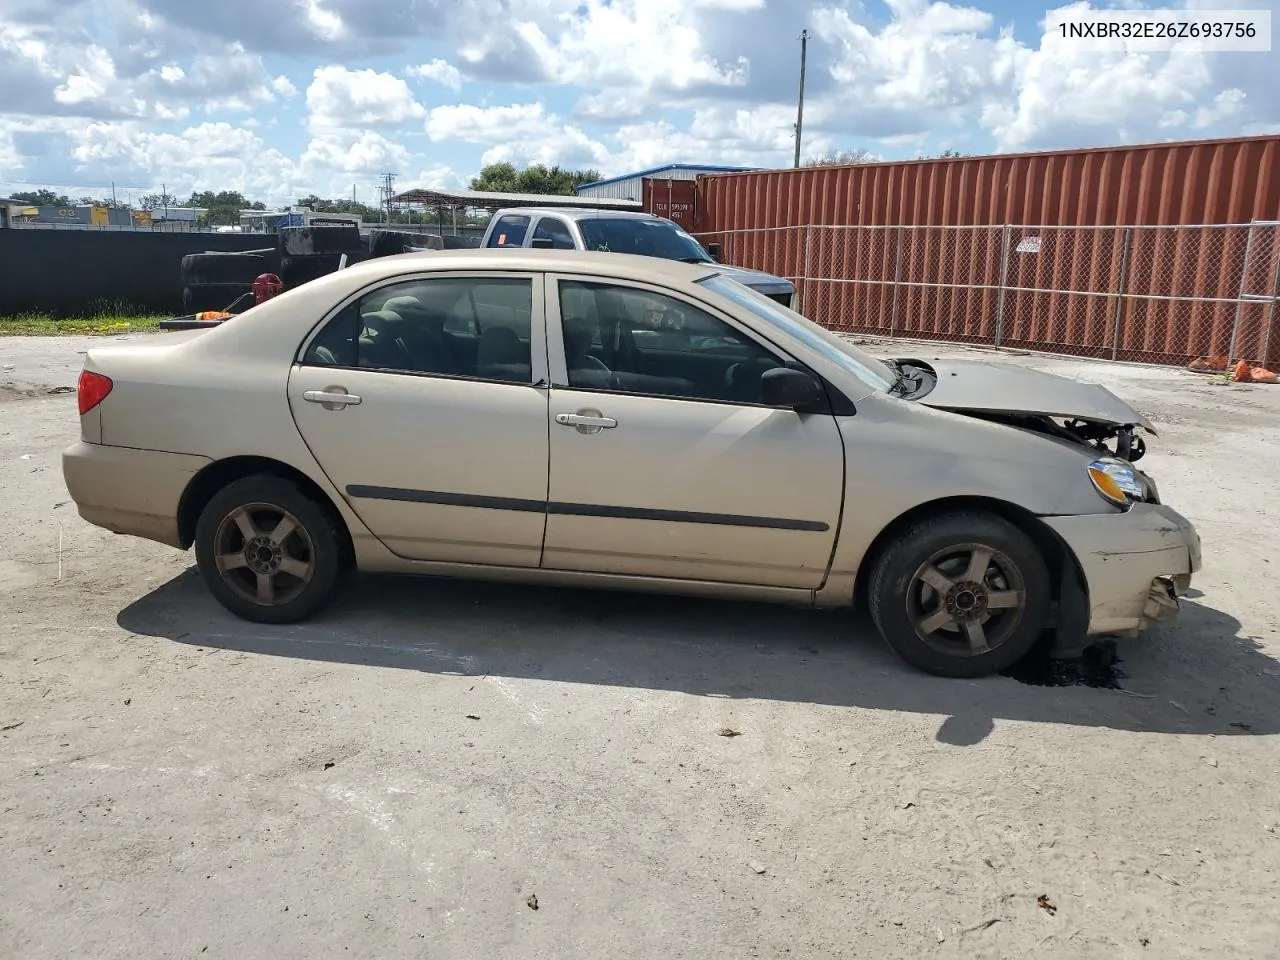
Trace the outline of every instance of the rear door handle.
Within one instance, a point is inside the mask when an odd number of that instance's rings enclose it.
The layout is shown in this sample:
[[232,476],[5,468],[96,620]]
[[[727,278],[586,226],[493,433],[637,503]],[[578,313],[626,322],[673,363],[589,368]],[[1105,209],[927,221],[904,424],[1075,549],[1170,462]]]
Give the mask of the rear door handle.
[[307,402],[321,404],[325,409],[332,410],[342,409],[349,405],[359,405],[363,402],[360,396],[348,394],[341,388],[331,388],[323,391],[308,391],[303,394],[304,398]]

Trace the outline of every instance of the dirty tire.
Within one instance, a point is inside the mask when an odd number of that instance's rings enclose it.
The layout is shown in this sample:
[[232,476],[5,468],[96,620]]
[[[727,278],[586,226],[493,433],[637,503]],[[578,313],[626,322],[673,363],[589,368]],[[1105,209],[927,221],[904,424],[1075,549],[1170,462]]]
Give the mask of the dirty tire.
[[[246,283],[220,283],[216,284],[195,284],[185,287],[183,293],[183,315],[204,311],[224,311],[239,298],[251,292],[251,285]],[[253,304],[251,300],[236,306],[236,312],[242,312]]]
[[[320,504],[291,480],[267,475],[257,475],[235,481],[214,495],[201,513],[196,528],[194,545],[198,568],[211,594],[230,612],[249,621],[276,624],[293,623],[314,615],[330,602],[351,566],[337,515],[327,504]],[[277,545],[270,542],[285,517],[295,526]],[[268,589],[260,586],[264,574],[271,583]],[[247,517],[252,538],[246,535],[244,522]]]
[[[1027,654],[1039,638],[1047,620],[1051,601],[1050,577],[1044,558],[1035,543],[1013,524],[993,514],[976,510],[923,518],[898,534],[875,560],[868,584],[868,600],[873,621],[886,642],[909,664],[934,675],[955,678],[978,678],[1007,669]],[[979,567],[984,573],[971,580]]]
[[287,258],[329,254],[352,253],[365,250],[365,244],[358,228],[355,224],[343,225],[315,225],[307,227],[287,227],[279,231],[279,249]]
[[181,262],[181,278],[185,286],[232,283],[250,284],[258,276],[267,271],[267,260],[264,255],[253,253],[230,253],[209,252],[185,255]]
[[[280,275],[282,281],[287,289],[292,289],[319,278],[338,271],[341,261],[341,254],[325,254],[312,256],[290,256],[283,259]],[[354,262],[355,257],[348,254],[348,266]]]

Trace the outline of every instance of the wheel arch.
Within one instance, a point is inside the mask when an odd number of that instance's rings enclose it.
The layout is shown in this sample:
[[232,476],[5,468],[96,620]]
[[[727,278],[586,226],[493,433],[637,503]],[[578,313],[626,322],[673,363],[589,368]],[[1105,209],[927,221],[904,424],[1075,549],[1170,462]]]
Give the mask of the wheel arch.
[[1028,536],[1040,551],[1048,567],[1052,586],[1052,598],[1055,603],[1064,600],[1064,585],[1078,588],[1087,605],[1087,581],[1078,559],[1063,539],[1034,513],[1009,501],[977,496],[956,496],[929,501],[911,508],[890,521],[871,542],[859,564],[854,586],[853,607],[865,609],[867,584],[876,561],[889,544],[905,529],[925,518],[963,511],[986,511],[1008,521]]
[[319,505],[333,514],[344,537],[348,556],[354,556],[354,549],[349,528],[336,504],[325,490],[303,471],[277,460],[259,456],[237,456],[220,460],[210,464],[197,473],[187,485],[179,502],[178,515],[179,536],[183,549],[190,549],[194,543],[196,526],[202,511],[217,492],[232,483],[247,477],[262,475],[276,477],[294,482]]

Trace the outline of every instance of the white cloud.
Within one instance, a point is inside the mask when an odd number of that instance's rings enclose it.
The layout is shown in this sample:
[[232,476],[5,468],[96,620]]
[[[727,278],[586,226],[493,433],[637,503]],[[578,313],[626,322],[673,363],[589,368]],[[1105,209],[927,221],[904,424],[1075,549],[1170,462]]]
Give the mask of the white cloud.
[[64,82],[55,89],[54,96],[57,102],[70,105],[96,100],[104,96],[117,80],[114,61],[106,50],[96,45],[92,45],[86,49],[78,72],[67,76]]
[[415,177],[407,178],[409,183],[414,187],[450,190],[465,188],[470,178],[465,178],[448,165],[435,165],[423,170]]
[[[791,160],[799,27],[811,29],[804,154],[863,147],[892,158],[951,145],[965,151],[1037,149],[1280,131],[1280,98],[1274,97],[1276,54],[1111,54],[1043,42],[1042,11],[1015,10],[1017,27],[989,11],[988,0],[441,0],[63,0],[0,0],[0,168],[25,178],[172,180],[285,200],[310,192],[365,190],[383,170],[398,171],[403,185],[428,178],[456,186],[483,161],[558,163],[612,174],[672,161],[788,166]],[[262,50],[287,53],[310,74],[306,84],[265,68]],[[368,65],[400,63],[399,76]],[[449,90],[456,102],[426,108]],[[1181,0],[1190,6],[1219,5],[1208,0]],[[90,4],[111,16],[85,16]],[[267,5],[285,12],[263,17]]]
[[[1266,54],[1209,53],[1188,51],[1130,53],[1082,51],[1076,45],[1050,41],[1019,51],[1015,86],[1006,99],[988,104],[980,119],[1001,150],[1069,148],[1084,145],[1142,142],[1240,132],[1241,126],[1280,122],[1280,111],[1269,88],[1274,82],[1274,59]],[[1088,4],[1074,4],[1070,9],[1085,9]]]
[[129,118],[165,121],[184,118],[195,105],[209,112],[245,111],[274,98],[260,57],[239,45],[204,44],[204,51],[183,59],[162,48],[145,42],[107,46],[74,27],[74,17],[64,21],[56,15],[35,25],[8,23],[0,17],[0,111],[13,115],[37,116],[76,116],[88,119]]
[[460,71],[447,61],[440,59],[435,59],[427,63],[409,68],[406,73],[411,77],[432,80],[457,92],[462,88],[462,77]]
[[340,129],[375,126],[394,125],[423,116],[425,112],[404,80],[392,74],[369,69],[349,70],[341,66],[331,65],[316,69],[305,96],[310,113],[310,124],[313,129],[335,128]]
[[510,140],[553,135],[558,129],[558,119],[547,114],[541,103],[527,103],[488,107],[465,104],[439,106],[429,111],[426,122],[426,131],[433,141],[455,140],[481,144],[495,144]]
[[719,17],[764,7],[762,0],[588,0],[567,19],[568,27],[554,39],[535,23],[522,24],[518,31],[542,62],[544,73],[558,82],[629,91],[632,97],[644,100],[651,90],[683,91],[702,86],[735,86],[746,82],[749,64],[741,57],[724,64],[707,54],[703,42],[698,15],[708,11]]
[[322,172],[343,178],[377,176],[386,171],[402,169],[410,163],[410,154],[406,148],[373,131],[363,131],[353,138],[330,137],[313,139],[302,154],[301,165],[303,169]]
[[99,122],[66,130],[71,154],[80,172],[96,172],[105,180],[108,173],[122,183],[164,183],[172,194],[181,196],[200,189],[238,189],[250,196],[284,196],[296,179],[294,165],[279,151],[270,147],[255,133],[228,123],[203,123],[175,134],[147,132],[133,122]]

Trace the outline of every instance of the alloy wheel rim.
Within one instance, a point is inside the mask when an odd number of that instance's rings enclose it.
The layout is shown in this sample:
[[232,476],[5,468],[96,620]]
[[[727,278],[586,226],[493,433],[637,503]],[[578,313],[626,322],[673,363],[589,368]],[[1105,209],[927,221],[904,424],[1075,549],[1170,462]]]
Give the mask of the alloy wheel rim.
[[284,508],[269,503],[252,503],[238,507],[227,514],[220,522],[214,537],[214,559],[220,578],[238,596],[259,606],[279,606],[296,599],[312,581],[315,571],[315,550],[311,537],[299,519]]
[[1007,642],[1022,621],[1026,606],[1025,582],[1016,564],[1006,555],[988,545],[977,543],[960,543],[938,550],[919,566],[909,581],[906,600],[907,616],[918,638],[935,650],[949,656],[966,658],[984,655]]

